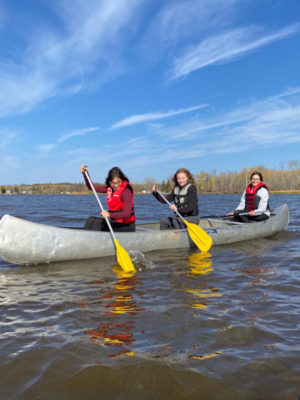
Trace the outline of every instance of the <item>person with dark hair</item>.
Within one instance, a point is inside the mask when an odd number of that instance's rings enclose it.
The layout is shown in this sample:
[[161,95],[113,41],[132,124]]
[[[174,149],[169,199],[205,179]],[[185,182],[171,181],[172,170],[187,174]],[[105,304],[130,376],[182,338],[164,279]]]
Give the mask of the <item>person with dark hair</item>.
[[[235,220],[239,222],[243,222],[260,221],[266,220],[270,215],[269,198],[269,190],[267,186],[263,183],[263,175],[259,172],[256,171],[251,174],[250,179],[251,183],[247,186],[242,196],[239,204],[234,212],[227,213],[228,216],[233,215]],[[240,215],[246,213],[248,215]]]
[[[89,217],[85,224],[84,229],[104,231],[108,231],[109,229],[107,224],[105,218],[109,218],[113,230],[119,232],[121,231],[126,232],[132,232],[136,230],[135,223],[136,220],[134,210],[134,190],[128,179],[119,167],[113,167],[109,172],[104,185],[94,185],[96,192],[101,193],[106,193],[106,198],[108,206],[108,210],[101,211],[100,214],[103,218]],[[89,171],[86,165],[82,165],[80,170],[83,174],[86,184],[89,190],[93,190],[92,189],[84,173]]]
[[[164,197],[170,202],[175,202],[170,207],[171,210],[176,211],[189,222],[199,224],[199,219],[197,190],[193,175],[186,168],[181,168],[177,170],[172,179],[174,186],[173,190]],[[160,219],[160,230],[175,229],[182,229],[187,228],[185,224],[175,212],[174,216],[166,217]],[[166,203],[164,199],[157,193],[158,185],[153,185],[152,189],[154,197],[162,203]]]

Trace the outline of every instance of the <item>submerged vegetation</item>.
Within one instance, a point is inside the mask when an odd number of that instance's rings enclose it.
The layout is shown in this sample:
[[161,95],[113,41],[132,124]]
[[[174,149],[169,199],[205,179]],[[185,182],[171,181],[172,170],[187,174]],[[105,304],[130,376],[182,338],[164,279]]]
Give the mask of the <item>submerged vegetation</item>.
[[[279,169],[268,169],[263,166],[259,166],[251,168],[244,168],[239,172],[232,172],[230,171],[217,174],[216,171],[209,173],[202,171],[195,174],[196,185],[199,193],[241,193],[249,182],[250,176],[253,171],[259,171],[263,174],[264,180],[272,193],[300,193],[300,165],[298,161],[291,160],[288,164],[288,169],[283,168]],[[0,194],[81,194],[90,193],[87,189],[86,185],[83,183],[49,183],[26,185],[28,184],[12,185],[0,185]],[[170,191],[173,185],[170,177],[159,183],[153,178],[146,178],[143,183],[133,183],[136,193],[150,193],[153,184],[157,183],[161,191],[166,192]]]

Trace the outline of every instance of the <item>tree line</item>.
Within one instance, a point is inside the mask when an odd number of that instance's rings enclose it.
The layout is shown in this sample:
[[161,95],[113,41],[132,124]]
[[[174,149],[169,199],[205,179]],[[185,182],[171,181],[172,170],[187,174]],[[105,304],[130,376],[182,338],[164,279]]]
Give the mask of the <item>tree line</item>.
[[[271,191],[276,192],[285,191],[296,192],[300,191],[300,162],[291,159],[288,164],[288,170],[282,166],[280,169],[270,169],[260,166],[249,168],[244,168],[238,172],[234,172],[230,171],[217,174],[215,170],[211,173],[201,171],[194,175],[197,188],[199,193],[241,193],[250,181],[251,172],[258,171],[262,173],[265,182]],[[84,183],[44,183],[42,184],[36,184],[28,185],[24,184],[16,185],[0,185],[0,194],[81,194],[90,193]],[[132,183],[136,193],[150,193],[154,183],[157,184],[162,192],[169,192],[173,187],[173,183],[170,176],[161,182],[156,182],[154,178],[145,178],[143,183]]]
[[[258,171],[262,173],[264,182],[269,188],[273,192],[287,191],[289,192],[296,191],[294,192],[300,191],[300,162],[291,159],[288,164],[288,169],[285,169],[282,164],[280,169],[269,169],[263,166],[259,166],[248,168],[244,168],[238,172],[234,172],[230,171],[217,174],[215,169],[212,173],[201,171],[194,175],[197,189],[199,193],[241,193],[250,182],[250,177],[253,172]],[[158,185],[163,192],[169,192],[173,187],[173,183],[170,177],[166,180],[164,180]],[[148,182],[147,188],[151,186],[151,188],[154,181],[150,178],[147,178]]]

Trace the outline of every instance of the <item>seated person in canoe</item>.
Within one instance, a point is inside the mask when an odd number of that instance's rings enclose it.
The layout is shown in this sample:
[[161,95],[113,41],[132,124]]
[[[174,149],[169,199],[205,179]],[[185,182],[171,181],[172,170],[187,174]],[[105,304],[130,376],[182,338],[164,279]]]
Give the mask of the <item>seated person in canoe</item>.
[[263,183],[263,175],[259,172],[256,171],[251,174],[250,180],[250,184],[246,188],[242,195],[240,202],[235,211],[227,214],[228,215],[233,215],[235,220],[239,222],[262,221],[270,217],[269,196],[269,190],[267,186]]
[[[199,219],[197,190],[193,176],[185,167],[177,170],[172,179],[174,183],[174,188],[170,193],[166,195],[166,199],[170,202],[175,202],[169,208],[174,211],[176,210],[187,221],[192,223],[199,224]],[[174,212],[174,215],[169,217],[165,217],[160,220],[160,230],[175,229],[185,229],[186,226],[183,220]],[[158,189],[157,185],[153,185],[152,189],[154,197],[162,203],[166,203],[157,191]]]
[[[113,230],[117,232],[132,232],[136,230],[135,223],[136,220],[134,210],[134,190],[128,179],[121,170],[119,167],[114,167],[109,170],[105,185],[94,185],[96,192],[101,193],[106,193],[106,198],[108,206],[108,210],[101,211],[100,214],[103,218],[89,217],[85,224],[84,228],[92,230],[108,231],[109,229],[104,218],[109,218],[109,220]],[[88,174],[88,170],[86,166],[82,165],[80,169],[83,174],[87,186],[91,191],[92,189],[84,173],[86,171]]]

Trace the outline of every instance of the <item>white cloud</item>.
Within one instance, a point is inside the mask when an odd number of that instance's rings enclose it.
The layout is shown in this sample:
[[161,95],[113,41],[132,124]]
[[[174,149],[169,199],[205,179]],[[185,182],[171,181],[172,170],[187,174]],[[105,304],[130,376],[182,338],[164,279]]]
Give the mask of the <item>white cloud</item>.
[[122,140],[118,139],[117,146],[115,140],[103,147],[101,161],[97,150],[79,149],[68,153],[64,157],[79,166],[87,160],[91,171],[98,176],[102,173],[102,179],[109,168],[116,164],[116,159],[118,165],[132,174],[136,174],[137,167],[143,170],[147,166],[160,165],[162,161],[169,166],[198,158],[216,154],[234,154],[258,149],[270,149],[293,143],[300,144],[300,87],[296,87],[287,90],[277,95],[253,102],[226,112],[218,113],[214,110],[214,115],[208,116],[195,117],[182,123],[174,123],[170,126],[152,126],[151,134]]
[[120,44],[126,41],[127,33],[123,31],[130,18],[136,12],[140,0],[112,0],[108,1],[98,0],[88,3],[84,0],[75,0],[71,8],[68,0],[58,4],[64,7],[55,10],[58,16],[57,26],[47,26],[44,20],[38,25],[35,18],[31,34],[26,36],[27,44],[19,53],[14,55],[14,60],[3,60],[0,64],[0,117],[29,111],[45,100],[55,96],[76,93],[85,85],[89,85],[88,74],[97,67],[102,72],[97,74],[103,79],[120,72],[117,57]]
[[36,150],[38,151],[40,155],[46,155],[51,152],[51,151],[57,147],[57,145],[55,144],[40,144],[36,146]]
[[[90,127],[88,128],[84,128],[76,130],[73,131],[61,136],[56,143],[47,143],[36,145],[36,149],[41,157],[47,155],[53,151],[53,150],[58,148],[61,143],[73,137],[78,136],[82,136],[99,130],[101,128],[95,127]],[[77,154],[81,154],[83,153],[79,150],[75,150],[72,154],[79,153]]]
[[[162,139],[168,142],[170,149],[178,147],[179,143],[185,142],[185,152],[180,151],[176,152],[176,157],[183,158],[188,157],[190,158],[217,153],[221,154],[238,152],[255,149],[259,144],[259,148],[267,148],[292,143],[300,143],[300,87],[297,88],[292,88],[278,95],[254,102],[246,106],[234,109],[228,112],[192,121],[188,121],[183,124],[157,130],[156,134],[160,135]],[[168,152],[166,155],[168,159]]]
[[89,127],[91,128],[86,128],[75,130],[66,134],[61,136],[58,141],[60,143],[71,138],[75,136],[83,136],[92,132],[98,131],[101,128],[97,127]]
[[[147,165],[154,165],[163,161],[173,165],[175,159],[177,164],[183,161],[215,154],[234,154],[258,149],[270,149],[293,143],[300,144],[300,87],[295,87],[277,95],[262,100],[258,100],[243,107],[238,107],[226,112],[200,118],[167,127],[153,127],[152,135],[147,139],[137,138],[133,141],[125,141],[120,144],[120,148],[126,149],[125,155],[122,151],[113,154],[126,168],[143,167]],[[105,153],[110,153],[110,149],[106,148]],[[160,139],[156,140],[158,135]]]
[[203,105],[199,105],[183,109],[176,110],[172,110],[167,112],[161,112],[151,113],[139,114],[128,117],[114,124],[110,129],[116,129],[126,127],[137,124],[156,120],[160,120],[173,117],[179,115],[187,113],[198,110],[202,108],[207,107],[207,104],[201,104]]
[[7,129],[2,128],[1,130],[0,128],[0,149],[3,151],[8,146],[13,143],[13,142],[16,138],[18,136],[17,132],[13,130]]
[[146,154],[152,158],[151,152],[153,149],[153,145],[151,141],[144,138],[138,138],[125,139],[117,143],[112,143],[105,145],[101,148],[101,157],[99,157],[99,149],[81,148],[64,152],[59,156],[66,162],[64,163],[77,171],[82,164],[88,165],[89,171],[93,180],[96,182],[104,182],[109,169],[116,165],[123,169],[127,169],[127,167],[131,166],[135,169],[142,164],[136,162],[140,157],[146,161],[143,155]]
[[[168,127],[154,127],[148,135],[142,135],[129,138],[122,135],[111,139],[107,144],[103,143],[101,150],[101,157],[99,157],[99,149],[84,147],[66,151],[60,148],[55,143],[41,145],[38,149],[42,151],[41,155],[48,155],[47,151],[58,149],[52,155],[57,160],[62,160],[62,168],[77,180],[81,179],[79,168],[81,164],[87,164],[93,179],[97,182],[104,182],[107,172],[112,166],[117,165],[133,180],[137,181],[146,175],[153,176],[158,173],[158,167],[163,171],[170,171],[181,165],[190,165],[195,160],[213,155],[238,154],[244,153],[250,155],[252,151],[257,149],[269,152],[276,148],[280,148],[288,144],[300,145],[300,87],[295,87],[274,96],[258,100],[243,106],[236,107],[226,112],[216,112],[216,110],[208,110],[201,117],[188,119],[183,123],[173,123]],[[186,135],[179,135],[184,131]],[[187,132],[193,128],[193,132]]]
[[[212,155],[237,154],[244,152],[249,152],[258,148],[269,151],[273,148],[293,143],[296,145],[300,143],[300,87],[294,87],[276,95],[263,99],[258,100],[243,106],[233,108],[226,112],[210,111],[210,115],[204,115],[187,119],[182,123],[175,122],[168,126],[153,126],[149,135],[143,135],[129,138],[121,136],[102,146],[100,159],[98,149],[80,148],[73,150],[59,153],[59,157],[68,165],[79,170],[80,165],[86,163],[97,181],[103,181],[108,170],[114,165],[118,165],[131,176],[138,176],[137,169],[144,171],[149,167],[161,164],[163,159],[164,165],[175,166],[199,158]],[[48,144],[40,147],[44,155],[55,148],[55,144]]]
[[161,56],[165,57],[167,51],[176,49],[181,43],[186,43],[186,39],[192,39],[201,37],[208,30],[226,28],[232,21],[234,12],[239,5],[239,0],[180,0],[176,1],[161,2],[161,7],[150,22],[150,26],[143,35],[140,45],[143,50],[143,57],[150,58]]
[[289,26],[273,33],[263,34],[258,27],[247,27],[236,29],[217,35],[211,36],[204,40],[198,45],[189,48],[183,52],[182,56],[176,58],[170,74],[170,80],[175,80],[186,76],[192,72],[210,65],[227,63],[237,58],[239,58],[253,51],[276,41],[281,40],[298,33],[300,29],[300,24]]
[[2,179],[4,179],[6,175],[8,170],[10,170],[17,169],[19,166],[19,160],[14,156],[8,154],[1,156],[0,166],[0,170],[2,170]]

